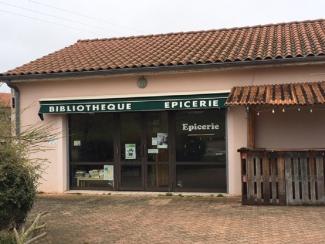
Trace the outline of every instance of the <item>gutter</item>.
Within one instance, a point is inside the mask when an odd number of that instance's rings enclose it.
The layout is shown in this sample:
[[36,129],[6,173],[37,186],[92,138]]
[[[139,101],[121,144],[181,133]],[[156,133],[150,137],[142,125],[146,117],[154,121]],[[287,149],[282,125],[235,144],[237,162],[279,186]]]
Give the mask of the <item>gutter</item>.
[[213,63],[197,64],[175,65],[164,66],[144,67],[126,68],[116,69],[102,70],[61,72],[54,73],[34,74],[12,75],[0,75],[0,79],[8,79],[17,81],[30,80],[35,80],[57,78],[66,78],[92,76],[100,76],[120,74],[125,74],[154,73],[176,71],[201,70],[206,69],[233,68],[237,68],[235,67],[243,68],[267,66],[292,65],[297,65],[323,63],[325,62],[325,56],[308,56],[304,57],[281,59],[258,60],[250,61],[243,61],[227,62]]
[[12,81],[10,80],[4,80],[4,81],[10,88],[14,90],[14,94],[15,100],[14,98],[15,114],[15,128],[16,136],[19,136],[20,134],[20,99],[20,91],[18,87],[16,85],[12,84]]

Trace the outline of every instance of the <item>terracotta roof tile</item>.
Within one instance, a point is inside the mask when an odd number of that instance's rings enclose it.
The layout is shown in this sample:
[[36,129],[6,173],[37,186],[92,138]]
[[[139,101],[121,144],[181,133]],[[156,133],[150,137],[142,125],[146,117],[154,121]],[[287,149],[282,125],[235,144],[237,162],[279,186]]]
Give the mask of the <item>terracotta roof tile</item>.
[[234,87],[231,92],[227,100],[226,104],[230,106],[237,105],[242,105],[246,106],[251,105],[260,105],[264,104],[273,105],[304,105],[325,104],[325,80],[320,82],[293,83],[287,84],[261,85],[257,86],[252,86]]
[[313,56],[320,56],[325,55],[325,20],[308,21],[274,24],[259,26],[193,32],[164,34],[118,38],[86,40],[81,40],[74,44],[17,68],[1,75],[16,75],[58,73],[63,72],[74,72],[100,70],[120,69],[140,67],[169,66],[179,66],[179,65],[254,61],[272,59],[286,59]]
[[11,101],[11,94],[9,93],[0,93],[0,101],[1,105],[6,107],[10,107]]

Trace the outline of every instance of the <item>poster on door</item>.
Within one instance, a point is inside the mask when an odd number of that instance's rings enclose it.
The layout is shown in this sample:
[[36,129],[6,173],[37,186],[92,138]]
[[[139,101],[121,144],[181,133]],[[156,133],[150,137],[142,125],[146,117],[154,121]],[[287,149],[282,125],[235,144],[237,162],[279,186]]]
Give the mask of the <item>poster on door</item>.
[[166,133],[157,133],[157,148],[161,149],[165,149],[168,148],[168,143],[167,145],[168,139],[168,134]]
[[136,144],[125,144],[125,159],[129,160],[132,159],[136,159]]

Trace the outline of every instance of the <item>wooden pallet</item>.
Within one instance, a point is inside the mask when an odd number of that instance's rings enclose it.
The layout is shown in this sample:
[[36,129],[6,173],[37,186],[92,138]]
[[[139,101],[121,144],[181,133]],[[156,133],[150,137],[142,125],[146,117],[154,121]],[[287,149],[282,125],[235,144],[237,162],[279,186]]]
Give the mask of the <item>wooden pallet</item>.
[[325,165],[325,151],[321,150],[307,150],[298,151],[296,150],[274,151],[254,149],[240,149],[241,157],[242,181],[242,203],[254,205],[262,204],[273,205],[318,205],[325,204],[325,180],[324,175]]

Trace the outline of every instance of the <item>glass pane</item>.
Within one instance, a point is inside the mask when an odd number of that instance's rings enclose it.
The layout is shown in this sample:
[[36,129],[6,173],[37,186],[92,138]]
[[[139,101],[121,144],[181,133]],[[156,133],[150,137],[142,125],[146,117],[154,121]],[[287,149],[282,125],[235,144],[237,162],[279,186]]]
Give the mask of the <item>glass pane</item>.
[[179,191],[183,188],[189,188],[203,190],[212,190],[222,192],[226,192],[226,171],[225,167],[217,165],[176,165],[176,185]]
[[155,112],[153,113],[147,113],[147,134],[148,162],[168,162],[168,114],[165,112]]
[[226,160],[225,139],[225,110],[206,110],[204,111],[192,111],[176,112],[176,161],[181,162],[191,161],[192,162],[215,162],[219,164],[225,164]]
[[147,181],[148,187],[168,187],[169,183],[169,168],[167,164],[157,164],[155,165],[148,165],[148,173],[147,171],[148,176],[146,177],[148,177]]
[[121,131],[120,132],[121,136],[120,141],[121,139],[121,160],[130,162],[134,161],[138,161],[138,163],[141,159],[140,154],[141,150],[141,146],[142,118],[140,113],[121,113],[120,116]]
[[114,181],[114,166],[112,165],[71,165],[70,178],[70,183],[71,187],[81,189],[85,189],[94,188],[98,189],[103,188],[113,189]]
[[121,168],[121,183],[122,187],[141,187],[142,185],[142,175],[141,166],[135,165],[122,165]]
[[72,162],[112,162],[114,157],[113,144],[113,133],[114,129],[113,120],[113,114],[77,114],[75,115],[71,115],[70,120],[69,129],[70,127],[70,156]]

